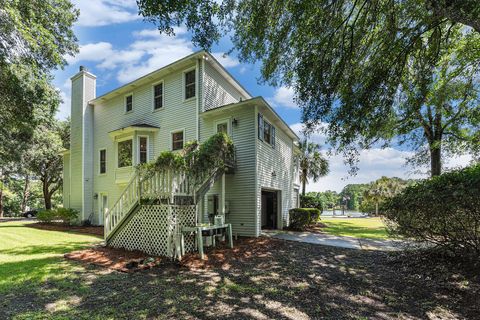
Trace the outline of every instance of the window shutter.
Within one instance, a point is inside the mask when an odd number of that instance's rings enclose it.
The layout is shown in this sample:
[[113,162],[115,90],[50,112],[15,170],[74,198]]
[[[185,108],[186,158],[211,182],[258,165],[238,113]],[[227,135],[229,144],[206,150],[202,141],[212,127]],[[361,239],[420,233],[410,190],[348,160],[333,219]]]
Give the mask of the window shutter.
[[275,127],[273,126],[271,126],[271,142],[270,142],[273,148],[275,148],[275,142],[276,138],[275,138],[276,136],[275,131]]
[[263,117],[259,112],[258,117],[258,138],[263,141],[264,129]]

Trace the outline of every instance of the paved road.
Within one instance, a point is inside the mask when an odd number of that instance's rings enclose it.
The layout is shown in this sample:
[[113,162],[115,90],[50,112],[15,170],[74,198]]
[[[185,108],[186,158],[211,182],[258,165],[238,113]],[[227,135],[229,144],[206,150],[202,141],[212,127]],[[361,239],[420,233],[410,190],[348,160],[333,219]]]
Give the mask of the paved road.
[[380,250],[385,251],[402,250],[402,242],[393,240],[381,240],[365,239],[343,236],[338,236],[308,232],[300,232],[277,230],[263,230],[264,235],[274,238],[308,243],[331,246],[362,250]]

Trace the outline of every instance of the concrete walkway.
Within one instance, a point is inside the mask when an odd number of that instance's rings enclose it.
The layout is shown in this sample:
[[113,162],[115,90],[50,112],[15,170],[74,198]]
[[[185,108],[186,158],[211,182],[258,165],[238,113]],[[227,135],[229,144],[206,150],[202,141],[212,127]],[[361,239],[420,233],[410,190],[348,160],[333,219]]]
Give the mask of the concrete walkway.
[[323,245],[362,250],[376,250],[387,251],[402,250],[402,241],[388,240],[380,240],[366,239],[344,236],[339,236],[308,232],[299,232],[279,230],[263,230],[262,233],[266,236],[279,239]]

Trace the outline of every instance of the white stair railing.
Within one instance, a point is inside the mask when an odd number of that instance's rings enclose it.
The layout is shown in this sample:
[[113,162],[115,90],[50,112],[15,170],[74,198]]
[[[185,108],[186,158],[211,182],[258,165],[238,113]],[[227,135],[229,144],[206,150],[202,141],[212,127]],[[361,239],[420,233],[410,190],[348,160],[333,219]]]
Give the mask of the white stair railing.
[[148,200],[165,199],[170,202],[173,202],[174,196],[177,195],[191,196],[189,184],[186,173],[179,173],[169,170],[165,171],[157,171],[146,176],[142,176],[138,171],[133,176],[114,205],[106,212],[104,225],[105,239],[110,235],[134,207],[135,205],[140,204],[141,200]]
[[109,209],[105,215],[105,220],[104,227],[105,239],[123,219],[128,212],[134,207],[140,198],[139,191],[140,176],[136,172],[132,177],[124,190],[118,199],[113,206]]

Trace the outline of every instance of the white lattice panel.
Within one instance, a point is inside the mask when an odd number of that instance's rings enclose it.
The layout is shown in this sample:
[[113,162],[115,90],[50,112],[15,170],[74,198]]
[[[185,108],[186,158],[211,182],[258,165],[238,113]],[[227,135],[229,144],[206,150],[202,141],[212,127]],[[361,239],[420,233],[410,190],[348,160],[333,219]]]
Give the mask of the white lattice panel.
[[[132,250],[140,250],[152,255],[171,256],[169,243],[171,243],[173,234],[179,231],[185,226],[194,226],[196,222],[196,205],[142,205],[133,215],[129,221],[114,235],[110,242],[110,246]],[[193,235],[185,235],[185,248],[186,252],[191,252],[195,250],[195,239]]]

